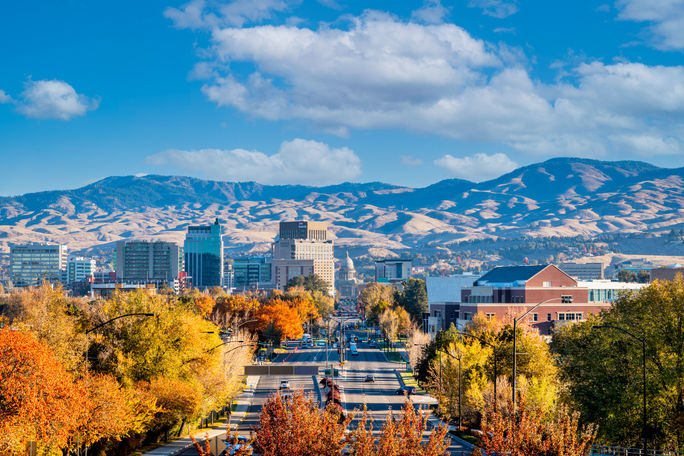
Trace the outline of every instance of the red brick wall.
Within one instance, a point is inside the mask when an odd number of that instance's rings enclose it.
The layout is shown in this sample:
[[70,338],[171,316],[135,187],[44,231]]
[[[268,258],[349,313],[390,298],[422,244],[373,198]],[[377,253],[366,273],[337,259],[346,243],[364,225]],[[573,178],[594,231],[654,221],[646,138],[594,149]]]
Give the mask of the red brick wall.
[[550,281],[552,287],[577,287],[577,281],[560,270],[560,269],[553,265],[549,265],[549,266],[533,277],[526,282],[526,287],[543,287],[543,282]]
[[584,288],[553,288],[525,288],[525,302],[528,303],[535,304],[553,298],[559,298],[562,296],[573,296],[573,303],[588,303],[588,289]]

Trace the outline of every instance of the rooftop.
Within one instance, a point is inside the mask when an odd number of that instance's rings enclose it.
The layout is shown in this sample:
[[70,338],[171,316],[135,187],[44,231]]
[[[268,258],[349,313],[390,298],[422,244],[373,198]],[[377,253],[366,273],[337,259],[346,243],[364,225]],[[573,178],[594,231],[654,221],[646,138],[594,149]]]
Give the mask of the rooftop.
[[479,286],[483,286],[495,284],[515,284],[522,285],[547,267],[548,265],[544,264],[544,265],[520,266],[511,266],[497,267],[488,272],[475,282],[475,285]]

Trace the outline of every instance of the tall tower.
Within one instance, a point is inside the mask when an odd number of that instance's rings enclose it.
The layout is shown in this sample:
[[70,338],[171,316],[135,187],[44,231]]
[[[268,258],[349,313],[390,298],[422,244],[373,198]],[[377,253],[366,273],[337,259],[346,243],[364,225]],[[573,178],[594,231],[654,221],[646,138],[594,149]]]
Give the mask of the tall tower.
[[333,242],[327,239],[327,224],[323,222],[301,221],[280,222],[279,236],[272,245],[272,278],[276,288],[283,289],[289,280],[297,276],[305,276],[316,274],[328,283],[328,293],[334,296],[335,288]]
[[189,276],[193,287],[204,289],[216,286],[221,286],[224,268],[223,259],[223,242],[221,234],[221,227],[217,218],[212,225],[189,226],[184,244],[185,266],[185,271]]

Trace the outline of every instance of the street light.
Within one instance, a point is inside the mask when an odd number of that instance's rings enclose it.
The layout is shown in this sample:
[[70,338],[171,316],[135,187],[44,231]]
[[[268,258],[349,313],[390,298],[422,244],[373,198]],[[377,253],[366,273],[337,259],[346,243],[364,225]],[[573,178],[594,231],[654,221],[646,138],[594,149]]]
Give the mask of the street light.
[[517,360],[517,322],[527,316],[528,314],[541,305],[552,301],[559,300],[563,302],[567,299],[572,303],[572,297],[566,297],[562,296],[548,299],[536,304],[528,310],[520,317],[514,317],[513,322],[513,366],[512,389],[512,398],[513,402],[511,419],[514,424],[515,421],[516,406]]
[[635,335],[623,328],[611,325],[594,325],[592,329],[600,329],[609,328],[618,330],[630,336],[638,341],[642,343],[642,403],[643,407],[642,414],[642,448],[646,450],[646,428],[647,424],[646,405],[646,344],[645,339]]
[[[96,330],[117,320],[122,318],[135,316],[153,317],[157,315],[153,313],[138,312],[136,313],[130,313],[118,316],[113,318],[90,329],[85,331],[86,335]],[[88,350],[86,350],[85,355],[85,368],[87,372],[88,366]],[[88,447],[86,443],[84,453],[85,451],[85,456],[87,456],[88,452]],[[85,385],[87,390],[88,377],[86,375],[85,380]]]
[[[459,430],[461,430],[462,420],[462,410],[461,406],[462,400],[462,389],[461,366],[461,354],[459,349],[459,356],[457,357],[446,351],[442,350],[437,350],[437,352],[446,354],[454,359],[458,360],[458,365],[459,387],[459,402],[458,406],[459,416]],[[441,376],[441,355],[440,357],[440,378]],[[440,381],[441,383],[441,378]]]
[[125,317],[136,316],[141,316],[152,317],[157,316],[153,313],[128,313],[130,314],[126,314],[115,317],[90,329],[85,332],[85,334],[88,334],[114,321]]

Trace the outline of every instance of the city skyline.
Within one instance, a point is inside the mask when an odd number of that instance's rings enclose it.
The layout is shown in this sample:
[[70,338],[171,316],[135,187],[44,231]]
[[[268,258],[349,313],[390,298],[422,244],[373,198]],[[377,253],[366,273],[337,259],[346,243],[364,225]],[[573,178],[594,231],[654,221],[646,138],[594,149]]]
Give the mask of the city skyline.
[[2,51],[5,70],[0,77],[0,150],[11,165],[1,171],[0,195],[13,195],[42,190],[76,188],[105,176],[145,173],[184,175],[219,180],[318,185],[375,181],[418,187],[449,177],[465,177],[478,182],[521,166],[558,156],[645,160],[663,167],[682,166],[680,125],[683,113],[681,52],[684,44],[681,28],[673,26],[684,16],[684,7],[677,2],[655,5],[639,0],[598,3],[575,2],[570,5],[490,0],[408,2],[389,6],[382,2],[292,2],[267,0],[255,3],[210,1],[123,3],[116,9],[73,3],[58,6],[42,2],[9,5],[0,21],[4,41],[16,43]]

